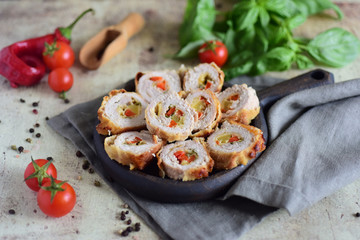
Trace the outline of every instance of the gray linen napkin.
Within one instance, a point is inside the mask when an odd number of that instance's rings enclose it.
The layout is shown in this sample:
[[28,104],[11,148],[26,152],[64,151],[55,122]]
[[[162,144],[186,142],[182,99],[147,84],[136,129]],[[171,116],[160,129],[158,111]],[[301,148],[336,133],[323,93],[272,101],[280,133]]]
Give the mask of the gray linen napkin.
[[[267,117],[269,125],[270,139],[267,149],[257,161],[247,170],[221,199],[194,203],[172,204],[156,203],[136,196],[124,189],[116,183],[108,181],[108,183],[131,208],[140,216],[164,239],[237,239],[265,217],[278,208],[285,208],[292,214],[298,212],[360,177],[360,163],[358,147],[360,143],[360,79],[340,83],[302,91],[288,96],[277,102],[270,110]],[[94,166],[98,173],[107,181],[106,174],[98,161],[92,140],[96,117],[96,112],[101,102],[101,97],[92,101],[77,105],[63,113],[50,119],[48,123],[53,129],[71,141],[84,153]],[[258,89],[277,83],[279,79],[258,78],[254,81],[250,78],[239,78],[231,81],[231,84],[244,82]]]

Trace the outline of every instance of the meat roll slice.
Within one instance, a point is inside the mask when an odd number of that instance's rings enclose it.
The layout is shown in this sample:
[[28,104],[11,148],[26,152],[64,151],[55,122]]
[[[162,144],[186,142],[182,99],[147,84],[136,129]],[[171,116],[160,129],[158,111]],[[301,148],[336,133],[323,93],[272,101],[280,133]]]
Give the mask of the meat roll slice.
[[249,87],[245,84],[239,85],[234,85],[230,88],[228,88],[221,92],[218,96],[219,100],[221,104],[222,118],[224,119],[233,120],[245,124],[250,124],[251,120],[255,118],[259,113],[260,109],[259,100],[256,94],[256,92],[253,88]]
[[161,95],[170,91],[178,92],[182,90],[181,85],[181,81],[177,71],[173,70],[165,70],[163,71],[156,71],[145,73],[140,72],[136,74],[135,81],[136,90],[148,103],[155,97]]
[[220,103],[216,95],[212,91],[208,90],[198,90],[190,93],[186,98],[186,100],[190,105],[198,114],[198,120],[193,131],[192,137],[202,137],[206,136],[211,133],[217,124],[221,119],[221,108]]
[[145,129],[146,125],[144,114],[147,103],[140,95],[134,92],[128,92],[123,89],[118,90],[112,90],[109,95],[104,97],[101,106],[98,110],[98,118],[100,122],[96,128],[99,134],[106,135],[118,134],[125,131]]
[[158,161],[158,165],[160,172],[161,177],[167,176],[172,179],[180,180],[185,181],[189,181],[202,178],[207,177],[213,168],[214,162],[207,151],[203,144],[197,139],[193,140],[181,141],[166,145],[161,149],[157,155]]
[[125,132],[121,134],[112,136],[105,138],[104,145],[105,150],[110,158],[118,162],[123,165],[129,166],[130,170],[137,169],[141,170],[145,168],[148,164],[155,156],[155,154],[159,151],[163,144],[163,141],[156,136],[155,135],[151,135],[149,131],[144,130],[140,132],[134,131]]
[[189,69],[185,74],[183,81],[183,87],[184,91],[189,92],[193,90],[201,89],[208,89],[214,92],[220,92],[222,88],[224,81],[224,74],[222,70],[214,63],[208,64],[209,63],[200,64],[192,69]]
[[239,123],[232,121],[226,121],[222,124],[221,129],[218,129],[208,137],[207,142],[207,146],[210,152],[211,157],[214,159],[215,163],[214,168],[221,170],[227,169],[231,169],[241,164],[243,165],[247,165],[248,161],[256,157],[257,153],[265,150],[264,138],[261,130],[257,128],[252,126]]
[[185,140],[191,133],[194,128],[197,121],[197,114],[194,109],[191,108],[189,104],[176,93],[171,93],[162,95],[151,101],[145,111],[146,124],[148,129],[152,134],[157,135],[161,138],[166,140],[170,142],[178,140]]

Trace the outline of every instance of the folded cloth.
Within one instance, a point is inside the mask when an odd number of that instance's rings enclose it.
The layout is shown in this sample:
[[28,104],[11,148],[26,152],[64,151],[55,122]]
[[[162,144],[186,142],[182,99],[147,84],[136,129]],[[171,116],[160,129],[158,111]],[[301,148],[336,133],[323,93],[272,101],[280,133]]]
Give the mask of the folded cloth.
[[[212,200],[194,203],[168,204],[153,202],[134,195],[114,182],[107,181],[106,173],[98,161],[92,138],[97,115],[96,113],[101,103],[101,97],[89,102],[77,105],[61,114],[50,119],[48,123],[54,130],[68,139],[85,154],[94,166],[97,172],[136,213],[145,220],[150,227],[159,234],[162,239],[237,239],[269,214],[279,208],[285,208],[292,214],[296,213],[309,206],[360,177],[360,163],[358,147],[360,143],[360,80],[353,80],[302,91],[290,95],[278,101],[270,109],[267,117],[270,137],[267,149],[257,160],[238,180],[221,199]],[[277,83],[282,80],[262,78],[255,81],[255,86],[251,82],[252,78],[238,78],[226,84],[245,83],[258,89]]]

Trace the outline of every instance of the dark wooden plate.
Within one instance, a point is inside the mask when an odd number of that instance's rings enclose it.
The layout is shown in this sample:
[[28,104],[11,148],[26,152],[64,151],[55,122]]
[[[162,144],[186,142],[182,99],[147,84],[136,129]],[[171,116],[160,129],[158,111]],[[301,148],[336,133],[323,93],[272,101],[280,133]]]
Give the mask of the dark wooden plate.
[[[158,177],[158,170],[155,161],[142,171],[134,170],[130,171],[128,167],[124,166],[109,158],[104,149],[103,141],[105,137],[98,134],[94,127],[94,140],[95,146],[99,159],[111,180],[117,182],[131,192],[142,197],[159,202],[171,202],[175,203],[201,201],[215,198],[223,195],[244,171],[254,163],[259,156],[252,160],[245,166],[239,166],[230,170],[214,172],[207,178],[186,182]],[[252,125],[262,129],[266,142],[268,138],[268,130],[265,116],[271,105],[281,98],[289,94],[302,90],[328,84],[334,83],[333,75],[325,70],[317,69],[278,84],[266,89],[262,90],[257,93],[260,101],[261,110],[259,115],[253,120]],[[122,87],[129,91],[134,91],[134,81],[130,80]]]

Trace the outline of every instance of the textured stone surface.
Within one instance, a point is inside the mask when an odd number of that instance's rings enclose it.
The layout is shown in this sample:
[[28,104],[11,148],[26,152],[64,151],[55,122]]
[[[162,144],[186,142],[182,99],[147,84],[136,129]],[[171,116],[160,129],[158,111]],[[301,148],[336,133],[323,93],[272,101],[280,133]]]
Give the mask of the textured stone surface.
[[[74,75],[75,81],[73,88],[67,93],[71,103],[66,104],[48,87],[46,76],[37,86],[12,89],[7,80],[0,76],[0,98],[2,113],[0,117],[1,146],[0,175],[0,239],[45,239],[51,235],[51,239],[119,239],[117,232],[128,226],[117,217],[123,209],[123,202],[100,178],[96,173],[92,174],[82,169],[84,159],[76,156],[77,149],[68,141],[55,133],[47,126],[45,118],[54,116],[75,104],[87,101],[105,93],[131,78],[139,71],[172,68],[178,68],[181,63],[164,56],[174,53],[178,47],[177,37],[186,1],[167,0],[117,1],[0,1],[0,49],[14,42],[50,33],[58,26],[66,26],[81,12],[90,7],[95,8],[96,14],[85,16],[74,29],[72,45],[77,55],[82,45],[102,28],[120,21],[130,12],[135,11],[143,14],[147,22],[145,29],[133,38],[122,53],[96,71],[86,71],[77,60],[71,70]],[[360,212],[359,197],[360,181],[357,181],[295,216],[289,216],[284,210],[280,210],[270,216],[244,236],[242,240],[259,239],[360,239],[359,220],[353,214]],[[23,182],[23,171],[32,158],[46,158],[51,156],[55,161],[59,179],[68,180],[77,193],[77,203],[73,211],[67,216],[57,219],[46,217],[37,206],[35,193],[28,189]],[[359,0],[357,3],[340,4],[346,16],[341,22],[325,17],[313,17],[297,30],[298,34],[311,37],[317,33],[333,26],[341,26],[360,36]],[[334,73],[337,82],[360,77],[359,60],[341,69],[325,68]],[[127,218],[131,217],[132,223],[141,222],[141,231],[129,235],[126,239],[158,239],[157,235],[150,229],[130,210]],[[268,73],[272,76],[290,78],[306,71],[291,70],[283,73]],[[23,146],[25,150],[22,154],[11,149],[11,145]],[[94,187],[94,180],[102,182],[101,187]],[[39,107],[33,107],[32,102],[39,102]],[[14,216],[7,213],[11,209],[15,210]],[[34,133],[29,133],[28,128],[35,128]],[[31,137],[32,144],[24,140]],[[42,133],[40,138],[35,137],[36,133]],[[188,61],[184,63],[193,65],[194,61]],[[34,108],[38,109],[38,114],[33,113]],[[25,103],[20,103],[20,98],[25,99]],[[37,128],[33,126],[37,123],[41,125]]]

